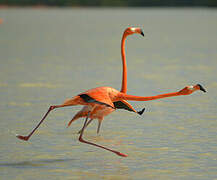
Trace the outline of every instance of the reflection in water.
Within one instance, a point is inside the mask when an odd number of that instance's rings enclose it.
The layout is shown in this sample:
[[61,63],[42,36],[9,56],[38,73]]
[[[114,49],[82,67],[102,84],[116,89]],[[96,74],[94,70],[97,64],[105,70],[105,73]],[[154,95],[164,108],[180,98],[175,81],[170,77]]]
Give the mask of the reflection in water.
[[19,162],[7,163],[0,163],[0,167],[9,167],[20,168],[24,168],[41,167],[46,166],[50,164],[57,163],[63,163],[69,161],[73,161],[77,159],[40,159],[42,160],[37,160],[23,161]]

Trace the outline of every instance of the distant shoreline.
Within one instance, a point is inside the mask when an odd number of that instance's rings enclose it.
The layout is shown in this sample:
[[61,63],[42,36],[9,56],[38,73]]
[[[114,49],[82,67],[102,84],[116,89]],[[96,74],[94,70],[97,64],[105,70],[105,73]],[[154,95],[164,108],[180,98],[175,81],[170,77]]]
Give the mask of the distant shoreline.
[[45,9],[62,8],[212,8],[210,9],[215,8],[213,9],[217,8],[217,6],[201,5],[176,5],[172,6],[170,5],[156,5],[138,6],[116,6],[110,5],[106,6],[102,5],[103,6],[99,6],[89,5],[91,6],[85,5],[65,5],[61,6],[55,5],[14,5],[0,4],[0,9],[20,8],[24,8],[41,9]]

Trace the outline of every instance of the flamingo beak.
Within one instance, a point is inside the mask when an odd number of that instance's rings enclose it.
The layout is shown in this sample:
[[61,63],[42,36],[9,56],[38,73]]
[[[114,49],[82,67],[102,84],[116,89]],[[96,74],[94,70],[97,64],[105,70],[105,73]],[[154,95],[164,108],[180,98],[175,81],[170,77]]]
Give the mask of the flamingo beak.
[[144,38],[144,35],[143,31],[141,31],[141,34]]
[[206,92],[206,90],[201,86],[203,85],[197,84],[198,85],[200,90],[204,92]]

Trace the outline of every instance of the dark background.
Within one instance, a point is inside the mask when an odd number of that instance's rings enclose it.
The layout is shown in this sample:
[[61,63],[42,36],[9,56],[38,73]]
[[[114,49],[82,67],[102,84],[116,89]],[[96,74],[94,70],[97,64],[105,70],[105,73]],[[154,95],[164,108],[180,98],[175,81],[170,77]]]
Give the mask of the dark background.
[[84,7],[88,6],[99,7],[129,7],[159,7],[157,6],[173,7],[217,7],[217,0],[0,0],[0,5],[19,6],[63,6],[61,7],[68,6],[73,6]]

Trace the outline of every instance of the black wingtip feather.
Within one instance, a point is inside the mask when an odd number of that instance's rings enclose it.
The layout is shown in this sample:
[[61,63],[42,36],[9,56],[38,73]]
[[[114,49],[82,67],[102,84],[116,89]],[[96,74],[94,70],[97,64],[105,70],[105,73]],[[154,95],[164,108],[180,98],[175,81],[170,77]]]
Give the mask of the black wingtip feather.
[[142,115],[145,110],[145,109],[144,107],[141,111],[137,111],[138,114],[141,115]]

